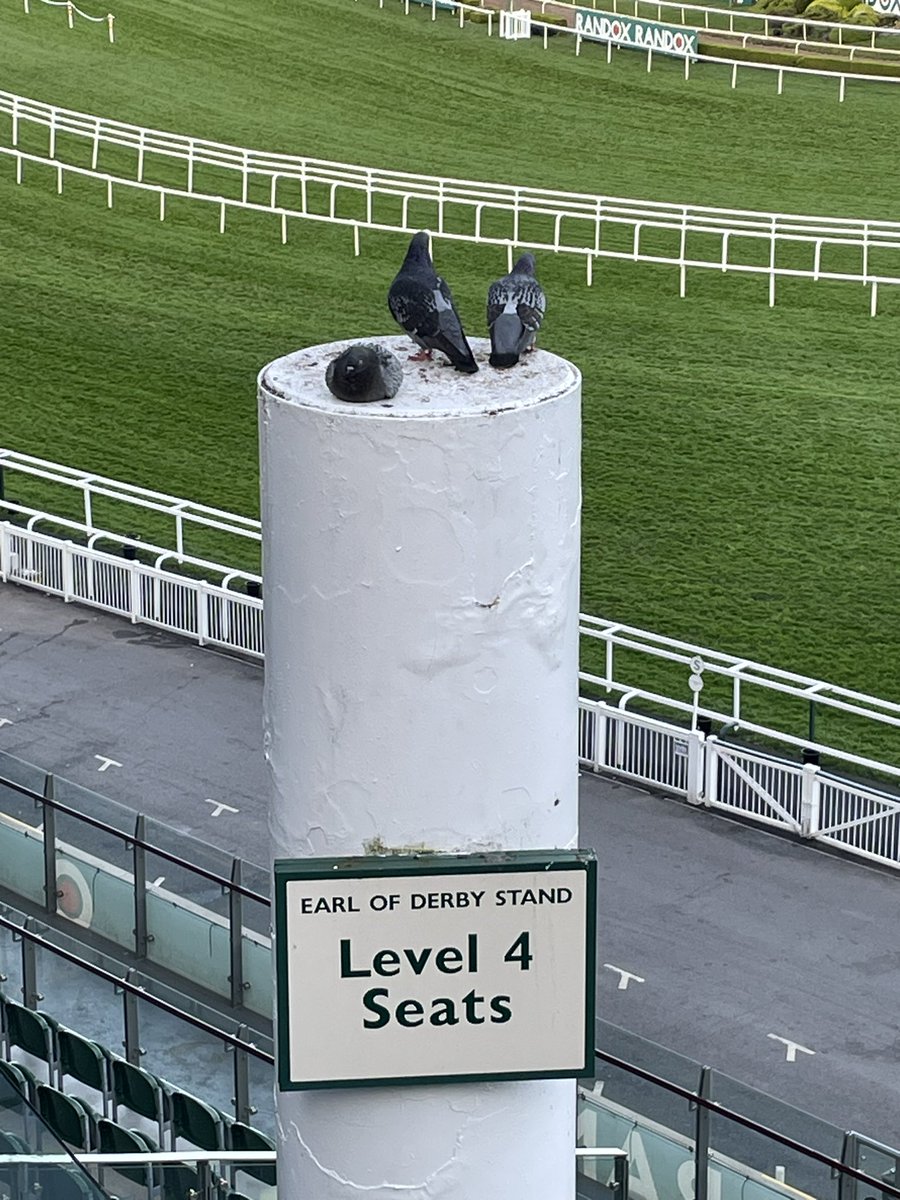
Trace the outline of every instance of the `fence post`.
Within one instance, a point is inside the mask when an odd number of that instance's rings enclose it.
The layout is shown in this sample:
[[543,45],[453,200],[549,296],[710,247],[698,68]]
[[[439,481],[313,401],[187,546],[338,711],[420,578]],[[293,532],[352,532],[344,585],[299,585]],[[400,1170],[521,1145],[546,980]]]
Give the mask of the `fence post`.
[[[710,1111],[701,1104],[694,1104],[695,1115],[694,1160],[695,1171],[694,1186],[694,1200],[708,1200],[708,1176],[710,1136]],[[697,1094],[704,1099],[709,1099],[709,1067],[702,1066]]]
[[707,806],[711,806],[717,801],[718,764],[718,738],[714,735],[710,735],[705,738],[704,750],[705,782],[703,795],[700,801]]
[[[52,916],[56,914],[57,908],[56,840],[56,812],[51,803],[43,803],[42,810],[43,853],[44,876],[45,910]],[[43,791],[44,800],[52,802],[55,798],[55,777],[49,773],[45,775]]]
[[[258,1112],[257,1108],[250,1103],[248,1061],[249,1057],[246,1052],[238,1046],[231,1047],[234,1053],[234,1097],[235,1113],[238,1121],[248,1125],[252,1124],[252,1117]],[[240,1041],[250,1043],[252,1039],[247,1026],[243,1024],[238,1027],[236,1035]]]
[[[242,941],[243,921],[243,895],[233,887],[228,891],[229,917],[230,963],[230,984],[231,1002],[234,1007],[242,1006],[244,989]],[[232,862],[231,881],[232,885],[240,885],[242,881],[242,859],[235,857]]]
[[207,582],[201,579],[197,593],[197,632],[199,645],[204,646],[208,637],[208,602]]
[[133,624],[138,622],[141,610],[140,599],[141,601],[141,581],[142,577],[138,569],[138,565],[136,561],[132,561],[129,570],[130,605],[131,621]]
[[688,803],[695,804],[701,804],[703,800],[705,765],[704,745],[705,739],[703,733],[699,730],[687,736],[688,752],[686,788],[687,792],[686,798]]
[[[140,1022],[138,1004],[138,997],[129,989],[125,987],[120,989],[123,997],[123,1017],[124,1035],[123,1046],[125,1050],[125,1058],[131,1065],[139,1066],[141,1056],[145,1053],[140,1044]],[[136,970],[132,967],[128,967],[125,976],[125,983],[129,983]]]
[[11,569],[10,558],[11,554],[10,547],[10,543],[9,522],[3,522],[0,526],[0,578],[3,582],[7,581]]
[[801,806],[800,810],[801,836],[811,838],[816,836],[821,826],[820,812],[821,792],[821,783],[818,777],[819,768],[818,755],[815,751],[804,751],[804,760],[801,784]]
[[62,547],[61,552],[61,559],[63,594],[64,601],[68,603],[74,594],[74,585],[73,562],[72,544],[71,540],[67,540]]
[[594,737],[593,741],[594,753],[594,770],[598,771],[606,765],[607,747],[608,716],[604,705],[598,704],[594,711]]
[[146,818],[143,814],[137,814],[135,822],[134,841],[132,845],[133,861],[134,913],[135,924],[134,929],[134,947],[135,955],[140,958],[146,957],[148,944],[151,939],[148,933],[147,909],[146,853],[142,844],[146,840],[145,833]]
[[26,934],[32,928],[33,921],[31,917],[26,917],[21,937],[22,947],[22,996],[24,1006],[31,1009],[36,1009],[38,1004],[44,997],[38,990],[37,978],[36,951],[34,942]]

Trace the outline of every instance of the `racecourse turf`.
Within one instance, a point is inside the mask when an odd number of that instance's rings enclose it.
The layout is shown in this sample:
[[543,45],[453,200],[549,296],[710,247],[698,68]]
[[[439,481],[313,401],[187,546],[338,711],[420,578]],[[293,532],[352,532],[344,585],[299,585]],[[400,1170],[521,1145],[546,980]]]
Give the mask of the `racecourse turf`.
[[[583,262],[545,253],[537,265],[550,299],[541,345],[576,361],[584,375],[584,609],[892,698],[900,695],[900,521],[900,397],[896,352],[900,291],[881,288],[877,318],[869,318],[869,292],[860,285],[785,281],[771,310],[764,278],[692,270],[681,301],[676,269],[626,262],[598,262],[592,288],[585,287]],[[896,218],[895,116],[900,89],[851,81],[840,105],[836,80],[789,79],[778,97],[773,76],[744,69],[734,90],[728,69],[696,66],[685,83],[681,64],[620,50],[607,65],[603,48],[588,45],[577,59],[570,38],[505,44],[442,13],[359,0],[114,0],[117,44],[109,45],[102,30],[33,0],[29,16],[10,1],[0,11],[2,89],[106,117],[257,148],[397,169],[678,202],[867,218]],[[402,235],[363,232],[356,260],[350,230],[294,221],[283,247],[275,217],[231,210],[222,236],[215,206],[175,200],[161,225],[155,197],[119,190],[109,211],[102,183],[68,178],[59,197],[53,171],[28,164],[17,187],[12,160],[0,157],[0,444],[247,514],[258,512],[255,377],[263,363],[300,345],[393,330],[383,298],[407,242]],[[435,253],[472,334],[481,334],[486,283],[505,269],[505,254],[494,248],[437,242]],[[879,747],[856,730],[849,742],[875,754]],[[234,551],[207,541],[208,553]]]

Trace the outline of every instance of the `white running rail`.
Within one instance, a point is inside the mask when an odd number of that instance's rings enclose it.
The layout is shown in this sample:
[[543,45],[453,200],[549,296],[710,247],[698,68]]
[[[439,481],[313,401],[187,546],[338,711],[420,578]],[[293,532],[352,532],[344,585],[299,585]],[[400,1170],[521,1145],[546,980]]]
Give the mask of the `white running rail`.
[[[194,198],[218,206],[220,233],[225,231],[227,210],[237,207],[272,214],[279,222],[282,242],[287,242],[289,218],[339,224],[352,230],[355,255],[360,253],[360,230],[407,232],[426,227],[438,238],[503,247],[510,268],[517,247],[575,254],[584,258],[587,284],[591,284],[596,260],[611,259],[670,265],[678,269],[680,296],[686,296],[687,270],[702,269],[758,275],[768,279],[768,305],[775,305],[777,280],[788,277],[861,283],[870,289],[870,313],[875,316],[879,285],[900,285],[900,222],[766,212],[668,203],[393,172],[370,167],[264,152],[127,124],[0,92],[0,151],[15,161],[17,183],[22,181],[26,163],[52,168],[59,193],[68,174],[93,177],[105,185],[107,207],[113,207],[115,190],[125,187],[153,194],[162,220],[170,198]],[[33,143],[36,129],[46,141],[45,152],[25,150],[21,142]]]
[[[67,18],[69,30],[74,28],[74,17],[77,15],[91,22],[100,23],[106,22],[109,42],[113,44],[115,40],[114,31],[115,16],[109,12],[104,16],[94,16],[85,12],[76,6],[72,0],[40,0],[43,4],[55,7],[61,7],[67,9]],[[23,0],[24,11],[27,15],[30,11],[30,0]]]
[[[783,38],[786,46],[810,45],[825,53],[836,47],[849,50],[851,62],[855,50],[873,51],[876,47],[876,39],[886,42],[900,38],[900,29],[891,26],[871,27],[804,18],[803,13],[785,17],[750,11],[745,7],[712,7],[671,0],[588,0],[581,4],[569,3],[564,0],[539,0],[541,15],[549,10],[569,15],[581,9],[590,9],[638,19],[672,23],[711,33],[725,33],[736,36],[744,35],[747,25],[759,25],[758,32],[751,36],[782,39],[781,31],[785,25],[801,26],[804,31],[803,39]],[[810,30],[827,36],[834,30],[837,35],[836,41],[814,40],[807,35]],[[900,39],[894,47],[880,45],[877,50],[888,55],[900,53]],[[857,42],[860,36],[868,37],[868,44]]]

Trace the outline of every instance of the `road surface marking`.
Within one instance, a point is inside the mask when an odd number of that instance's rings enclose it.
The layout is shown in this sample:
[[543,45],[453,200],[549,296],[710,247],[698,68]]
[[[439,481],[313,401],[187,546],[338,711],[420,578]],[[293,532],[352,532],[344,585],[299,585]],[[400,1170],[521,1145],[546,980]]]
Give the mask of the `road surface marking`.
[[164,882],[165,876],[161,875],[151,883],[149,885],[150,888],[158,888]]
[[98,768],[98,772],[105,772],[111,766],[121,767],[123,764],[117,761],[98,754],[93,755],[101,764]]
[[627,990],[629,982],[633,981],[639,983],[646,982],[645,978],[608,963],[603,963],[605,968],[617,973],[620,977],[617,986],[617,990]]
[[797,1051],[809,1055],[815,1055],[815,1051],[791,1040],[772,1033],[770,1033],[766,1036],[771,1039],[782,1043],[786,1049],[786,1062],[796,1062]]
[[230,812],[235,814],[239,812],[239,809],[218,801],[206,798],[205,802],[214,806],[211,812],[211,816],[218,817],[224,811]]

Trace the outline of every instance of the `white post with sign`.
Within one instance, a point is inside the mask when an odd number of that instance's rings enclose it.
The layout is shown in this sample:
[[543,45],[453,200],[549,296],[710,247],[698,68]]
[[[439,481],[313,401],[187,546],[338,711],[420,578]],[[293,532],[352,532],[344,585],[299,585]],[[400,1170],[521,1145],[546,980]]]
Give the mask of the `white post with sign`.
[[[569,362],[539,349],[503,372],[487,366],[487,342],[472,339],[481,372],[466,377],[437,362],[410,362],[407,338],[376,339],[403,359],[403,384],[393,400],[368,404],[341,403],[325,389],[325,367],[348,343],[314,347],[272,362],[260,375],[266,642],[265,737],[272,782],[270,825],[275,860],[328,860],[325,879],[282,863],[279,971],[281,1076],[278,1104],[279,1192],[325,1200],[350,1198],[572,1200],[575,1180],[575,1082],[585,1048],[585,1007],[594,975],[585,958],[590,901],[585,856],[549,854],[577,847],[577,683],[580,517],[580,374]],[[541,850],[539,871],[512,853]],[[354,878],[345,858],[372,871]]]

